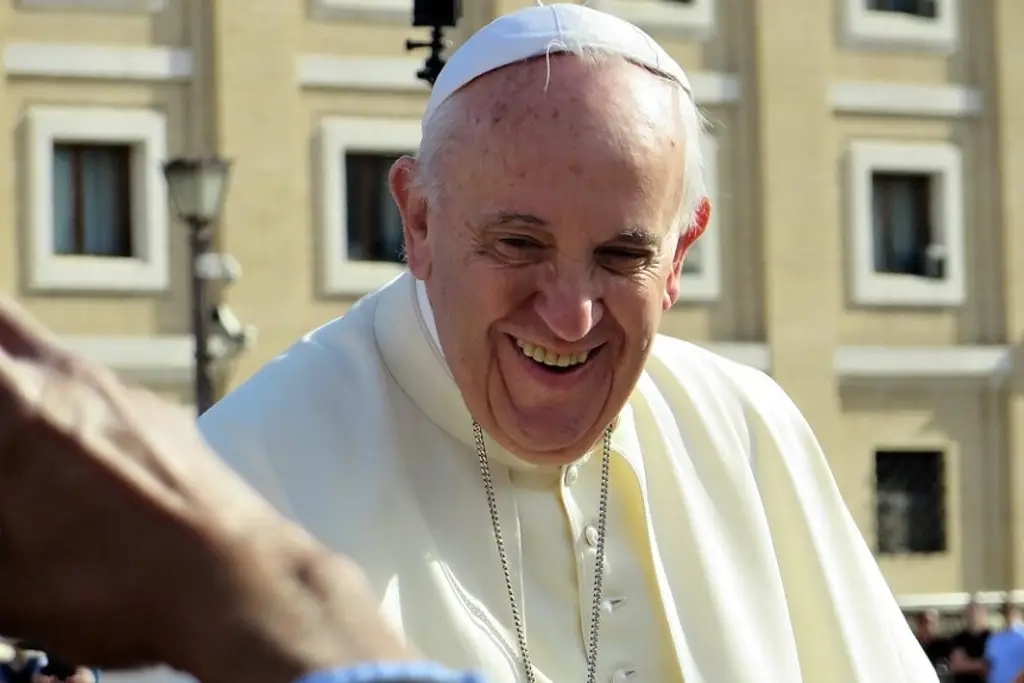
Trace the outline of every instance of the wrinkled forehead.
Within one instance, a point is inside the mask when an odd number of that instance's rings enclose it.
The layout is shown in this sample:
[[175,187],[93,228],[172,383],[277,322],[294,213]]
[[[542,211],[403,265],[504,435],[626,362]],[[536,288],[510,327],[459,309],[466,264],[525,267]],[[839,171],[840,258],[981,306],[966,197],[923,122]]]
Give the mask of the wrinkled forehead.
[[575,55],[557,55],[529,60],[494,71],[466,86],[450,104],[460,110],[461,124],[449,130],[453,142],[460,138],[471,147],[483,141],[492,148],[498,143],[560,147],[579,139],[596,149],[604,145],[629,147],[636,151],[681,145],[684,137],[679,90],[661,77],[624,60],[594,64]]
[[467,87],[452,104],[458,108],[454,125],[445,126],[445,159],[435,169],[448,191],[444,195],[469,214],[499,211],[534,216],[547,225],[576,226],[578,235],[599,235],[600,239],[632,225],[669,226],[682,201],[685,139],[682,122],[672,111],[672,100],[680,100],[672,86],[626,62],[593,68],[572,56],[531,61],[493,72]]

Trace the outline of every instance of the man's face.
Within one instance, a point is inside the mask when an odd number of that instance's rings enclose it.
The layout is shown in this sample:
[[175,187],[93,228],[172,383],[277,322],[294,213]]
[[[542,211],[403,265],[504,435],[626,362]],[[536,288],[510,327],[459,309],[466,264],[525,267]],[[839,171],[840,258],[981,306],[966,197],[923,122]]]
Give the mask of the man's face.
[[938,631],[939,621],[938,613],[932,610],[928,610],[920,614],[918,618],[917,630],[917,634],[920,639],[926,639],[935,635]]
[[970,604],[965,611],[965,620],[968,629],[975,630],[983,629],[987,625],[988,619],[988,612],[985,606],[978,604]]
[[676,301],[683,254],[700,230],[681,240],[675,226],[683,195],[683,134],[674,87],[627,63],[588,64],[571,56],[550,59],[550,84],[545,90],[548,66],[543,59],[483,76],[457,96],[467,116],[452,137],[451,150],[439,165],[443,184],[438,201],[428,202],[407,186],[412,166],[397,164],[391,184],[405,220],[409,265],[415,275],[426,282],[443,351],[470,412],[489,433],[512,452],[530,461],[554,463],[575,459],[591,447],[626,402],[642,370],[664,311]]

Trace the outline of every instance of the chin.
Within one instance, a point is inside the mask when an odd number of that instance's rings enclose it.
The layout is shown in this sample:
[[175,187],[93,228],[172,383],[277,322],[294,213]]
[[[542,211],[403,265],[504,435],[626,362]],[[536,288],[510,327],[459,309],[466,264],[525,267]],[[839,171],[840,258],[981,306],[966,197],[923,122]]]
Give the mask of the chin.
[[[546,465],[561,465],[574,462],[586,455],[602,437],[606,427],[593,424],[581,432],[574,430],[567,432],[565,420],[559,420],[557,425],[550,420],[543,420],[548,424],[538,424],[530,426],[519,425],[518,429],[500,430],[505,434],[507,442],[506,448],[515,456],[531,464]],[[605,422],[602,418],[600,422],[603,426]],[[614,418],[608,417],[609,422]]]

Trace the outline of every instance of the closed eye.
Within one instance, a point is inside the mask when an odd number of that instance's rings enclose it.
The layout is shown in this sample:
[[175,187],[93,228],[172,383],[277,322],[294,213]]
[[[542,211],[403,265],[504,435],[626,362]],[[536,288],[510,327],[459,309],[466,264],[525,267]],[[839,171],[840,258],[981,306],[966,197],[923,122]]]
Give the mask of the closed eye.
[[602,257],[625,261],[632,260],[634,261],[650,259],[651,255],[649,252],[615,248],[600,249],[599,253]]
[[634,273],[649,267],[656,257],[652,252],[625,248],[608,247],[598,250],[597,255],[598,261],[602,267],[611,272],[623,275]]
[[533,239],[528,237],[520,237],[505,237],[498,240],[503,247],[520,250],[536,249],[543,247],[540,243]]

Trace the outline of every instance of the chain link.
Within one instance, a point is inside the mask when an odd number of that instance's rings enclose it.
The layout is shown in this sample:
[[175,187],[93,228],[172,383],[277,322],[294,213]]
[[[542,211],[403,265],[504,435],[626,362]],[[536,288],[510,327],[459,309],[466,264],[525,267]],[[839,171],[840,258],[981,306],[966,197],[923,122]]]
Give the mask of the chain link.
[[[482,428],[474,419],[473,424],[474,438],[495,539],[510,605],[517,642],[527,683],[536,683],[536,676],[528,648],[525,624],[514,588],[499,517],[494,486]],[[593,594],[589,640],[587,656],[587,683],[596,683],[603,588],[603,575],[609,490],[612,427],[605,430],[603,439],[601,480]]]

